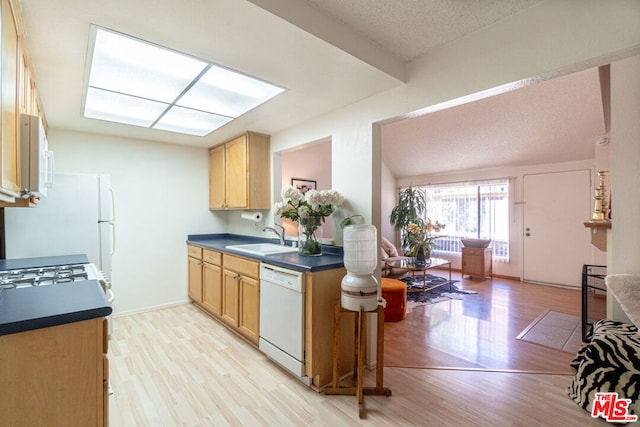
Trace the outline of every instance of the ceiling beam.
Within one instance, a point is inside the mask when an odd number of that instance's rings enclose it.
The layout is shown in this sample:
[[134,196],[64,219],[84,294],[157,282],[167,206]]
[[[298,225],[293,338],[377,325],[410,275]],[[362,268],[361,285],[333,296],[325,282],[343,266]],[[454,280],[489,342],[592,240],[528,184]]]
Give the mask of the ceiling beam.
[[250,2],[334,46],[372,66],[377,69],[402,82],[406,82],[405,64],[402,60],[364,36],[333,17],[304,1],[296,0],[249,0]]

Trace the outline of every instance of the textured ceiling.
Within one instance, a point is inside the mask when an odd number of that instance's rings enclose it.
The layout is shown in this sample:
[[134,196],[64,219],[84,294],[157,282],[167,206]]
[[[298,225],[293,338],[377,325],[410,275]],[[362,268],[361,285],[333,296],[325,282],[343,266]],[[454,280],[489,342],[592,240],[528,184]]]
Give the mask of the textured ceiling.
[[383,160],[396,177],[409,177],[424,174],[436,174],[471,169],[481,169],[499,166],[520,166],[590,159],[594,158],[595,143],[596,137],[606,134],[598,68],[560,77],[499,95],[414,118],[399,121],[383,126]]
[[[402,85],[406,62],[419,56],[428,56],[432,47],[452,42],[537,5],[541,1],[525,0],[193,0],[178,2],[174,0],[20,0],[37,83],[50,127],[93,133],[205,147],[215,145],[247,129],[272,134],[370,96]],[[455,170],[513,164],[547,163],[593,157],[593,135],[604,134],[596,70],[589,73],[570,76],[474,103],[421,117],[393,122],[383,128],[384,161],[397,177]],[[286,88],[286,92],[206,137],[201,138],[87,119],[81,116],[89,25],[96,24],[171,48],[260,78]]]
[[409,61],[423,54],[432,48],[450,42],[486,27],[541,2],[541,0],[305,0],[363,34],[368,38],[405,61]]

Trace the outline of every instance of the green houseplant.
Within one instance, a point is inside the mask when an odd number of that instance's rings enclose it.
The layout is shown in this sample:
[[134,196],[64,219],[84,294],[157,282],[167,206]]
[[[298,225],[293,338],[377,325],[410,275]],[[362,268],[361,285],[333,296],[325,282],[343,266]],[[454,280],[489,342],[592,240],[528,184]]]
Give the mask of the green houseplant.
[[408,234],[404,231],[409,224],[415,224],[421,228],[424,224],[424,213],[426,206],[426,197],[424,193],[421,189],[410,185],[409,187],[403,189],[399,192],[398,203],[392,210],[390,216],[390,221],[396,230],[401,232],[401,245],[404,252],[409,248]]

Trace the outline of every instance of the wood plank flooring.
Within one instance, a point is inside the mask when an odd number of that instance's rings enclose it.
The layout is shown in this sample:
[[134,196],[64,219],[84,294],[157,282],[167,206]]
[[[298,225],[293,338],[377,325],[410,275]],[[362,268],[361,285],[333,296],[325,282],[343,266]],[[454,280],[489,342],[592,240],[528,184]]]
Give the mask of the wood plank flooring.
[[[571,375],[530,374],[459,369],[385,367],[385,385],[393,391],[392,397],[365,396],[366,419],[360,421],[354,396],[326,396],[314,392],[267,360],[262,354],[195,307],[188,304],[170,308],[116,318],[109,351],[110,372],[114,393],[110,398],[110,426],[352,426],[360,425],[383,426],[480,426],[513,425],[576,426],[604,425],[603,420],[593,419],[567,396],[566,389],[571,381]],[[405,337],[405,347],[386,348],[387,358],[399,360],[397,353],[408,353],[409,347],[419,341],[433,344],[433,358],[419,363],[454,367],[452,356],[471,367],[490,365],[486,360],[505,360],[503,368],[522,358],[514,356],[502,335],[520,331],[527,318],[537,316],[539,310],[524,308],[524,300],[516,309],[524,312],[518,321],[511,320],[503,312],[517,297],[500,282],[491,281],[494,291],[480,298],[497,306],[491,309],[464,301],[454,301],[432,311],[429,324],[437,328],[460,312],[473,315],[468,330],[461,332],[469,344],[455,344],[464,350],[459,356],[452,355],[452,347],[442,346],[444,331],[436,331],[429,342],[429,334],[412,332],[411,340]],[[505,324],[496,332],[479,321],[488,317]],[[518,291],[533,301],[538,297],[551,304],[550,299],[532,293],[524,286]],[[374,384],[374,372],[366,372],[365,383]],[[389,327],[386,334],[387,339],[401,329]],[[561,311],[567,308],[554,299],[552,306]],[[484,354],[483,358],[471,359],[468,354]],[[496,334],[497,345],[492,347],[492,334]],[[480,338],[473,338],[472,331],[476,331]],[[479,282],[464,285],[481,286]]]
[[[467,277],[457,284],[460,288],[474,290],[479,294],[465,295],[463,300],[453,300],[415,308],[401,322],[386,322],[385,327],[385,366],[436,368],[460,368],[572,374],[569,363],[576,355],[515,339],[525,328],[546,310],[552,310],[579,316],[581,312],[581,292],[577,290],[526,283],[504,279],[489,279],[485,280],[471,279]],[[590,298],[590,317],[605,318],[606,310],[605,297]],[[454,273],[454,279],[460,280],[460,273]]]

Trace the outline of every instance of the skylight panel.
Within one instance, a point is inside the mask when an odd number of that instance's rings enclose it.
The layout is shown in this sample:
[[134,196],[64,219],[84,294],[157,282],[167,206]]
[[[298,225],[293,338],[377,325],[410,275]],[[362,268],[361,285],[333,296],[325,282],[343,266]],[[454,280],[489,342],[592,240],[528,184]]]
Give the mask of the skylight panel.
[[94,88],[89,88],[87,94],[86,100],[85,117],[139,126],[150,127],[157,119],[170,105],[157,102]]
[[121,35],[97,28],[89,83],[89,87],[95,87],[163,102],[172,103],[184,90],[207,66],[205,62],[153,45],[146,43]]
[[201,136],[211,132],[284,91],[283,89],[263,81],[175,51],[92,25],[92,48],[87,68],[88,72],[84,111],[84,117]]
[[236,117],[254,108],[280,93],[283,89],[253,78],[213,65],[198,81],[177,103],[181,105],[218,114]]
[[190,134],[199,136],[203,136],[231,121],[232,118],[217,115],[205,112],[174,106],[160,120],[153,128],[176,132]]

